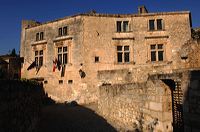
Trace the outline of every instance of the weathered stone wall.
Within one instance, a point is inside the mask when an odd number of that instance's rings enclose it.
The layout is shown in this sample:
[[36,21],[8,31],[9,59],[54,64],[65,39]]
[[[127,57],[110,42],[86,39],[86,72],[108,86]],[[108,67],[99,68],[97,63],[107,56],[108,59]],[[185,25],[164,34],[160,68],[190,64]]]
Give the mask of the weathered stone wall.
[[180,63],[183,68],[192,69],[198,69],[200,65],[200,39],[191,39],[185,43],[184,44],[179,52],[179,53],[181,59],[181,63]]
[[[97,75],[99,71],[123,69],[128,69],[127,74],[129,74],[129,71],[136,70],[132,75],[125,75],[122,77],[116,78],[115,81],[126,82],[141,82],[147,78],[148,71],[157,72],[170,72],[174,69],[178,69],[179,67],[177,53],[181,45],[191,37],[189,16],[189,12],[169,12],[167,13],[157,13],[135,14],[126,15],[102,14],[95,13],[89,14],[82,14],[53,21],[41,24],[33,21],[23,21],[22,25],[21,42],[21,57],[24,57],[24,63],[22,69],[22,78],[44,78],[45,82],[44,87],[51,97],[58,101],[65,101],[76,100],[80,103],[87,103],[97,101],[98,97],[98,85],[100,85]],[[69,63],[66,65],[65,76],[61,78],[61,71],[52,72],[53,66],[53,61],[57,56],[57,46],[69,46],[69,53],[68,57]],[[160,62],[150,62],[150,44],[164,44],[164,61]],[[44,64],[37,73],[35,69],[27,71],[28,66],[34,61],[34,51],[43,49],[44,55]],[[117,63],[117,46],[125,45],[130,47],[130,63]],[[151,19],[163,19],[163,29],[161,30],[149,31],[148,22]],[[116,21],[129,21],[129,28],[128,32],[117,32],[117,28]],[[68,35],[63,37],[58,37],[58,28],[62,27],[67,25],[69,29]],[[35,40],[37,32],[44,32],[44,40],[37,42]],[[81,68],[85,73],[85,78],[81,78],[79,74]],[[99,62],[95,62],[95,57],[99,57]],[[63,83],[59,84],[59,80],[63,80]],[[71,79],[74,83],[68,83]],[[140,76],[140,74],[145,74],[145,76]],[[136,77],[137,74],[140,77]]]
[[[102,80],[108,79],[107,82],[102,81],[102,85],[99,88],[99,113],[111,122],[116,128],[124,130],[124,129],[128,130],[134,129],[134,126],[141,127],[139,117],[142,118],[144,130],[149,129],[149,125],[157,118],[159,123],[152,127],[156,131],[171,131],[178,127],[175,122],[183,123],[183,129],[180,127],[181,130],[185,130],[187,132],[195,132],[200,130],[199,124],[200,118],[200,105],[199,101],[200,95],[200,84],[199,82],[200,74],[199,70],[189,69],[191,70],[186,69],[181,71],[179,70],[167,74],[163,73],[151,74],[146,75],[144,74],[139,76],[136,74],[137,77],[144,81],[142,82],[132,83],[125,79],[128,77],[132,78],[131,75],[135,72],[132,73],[126,69],[120,70],[105,72],[106,71],[99,72],[99,78]],[[181,89],[179,95],[176,94],[178,88],[176,83],[179,83]],[[177,111],[181,113],[178,118],[177,115],[172,115],[177,113],[174,112]],[[117,78],[122,78],[123,81],[117,81],[116,77]],[[172,96],[172,91],[174,91],[176,95]],[[170,80],[175,83],[165,82]],[[146,80],[145,82],[142,78],[143,75]],[[181,102],[173,102],[179,100]],[[172,103],[178,103],[178,105],[174,104]]]
[[[172,131],[172,111],[171,92],[169,87],[165,85],[162,81],[156,80],[158,81],[150,81],[140,83],[122,84],[106,85],[100,86],[99,91],[100,96],[98,104],[99,112],[102,115],[111,122],[114,126],[120,130],[132,130],[137,128],[146,131],[152,129],[156,131],[164,131],[162,132]],[[157,118],[158,122],[156,124]],[[155,122],[155,124],[152,123]]]

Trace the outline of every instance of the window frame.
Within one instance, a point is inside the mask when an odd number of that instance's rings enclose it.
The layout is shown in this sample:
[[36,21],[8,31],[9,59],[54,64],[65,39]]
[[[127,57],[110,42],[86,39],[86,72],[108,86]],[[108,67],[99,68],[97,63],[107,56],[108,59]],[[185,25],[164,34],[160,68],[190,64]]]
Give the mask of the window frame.
[[43,66],[44,62],[44,51],[42,50],[35,50],[35,59],[36,67],[40,67]]
[[68,34],[68,26],[64,26],[63,29],[63,36],[67,36]]
[[[163,30],[163,19],[156,19],[156,22],[157,30]],[[160,23],[157,22],[161,21],[160,22]]]
[[148,22],[148,30],[151,31],[160,31],[164,30],[164,20],[161,18],[157,18],[159,19],[149,19]]
[[[61,63],[59,64],[66,65],[69,63],[69,53],[68,48],[70,47],[66,46],[60,46],[58,47],[57,48],[57,53],[58,61]],[[66,49],[66,50],[63,49],[67,48]],[[67,59],[64,59],[65,58]]]
[[129,32],[130,30],[129,25],[129,21],[128,20],[125,20],[121,21],[116,21],[116,30],[118,33],[122,32],[126,33],[124,32]]
[[121,28],[122,22],[123,21],[118,21],[116,22],[117,26],[116,24],[117,28],[117,32],[122,32],[122,26]]
[[[161,62],[165,61],[165,45],[161,43],[157,44],[150,44],[150,62]],[[162,52],[162,59],[160,59],[159,54],[160,53]],[[153,54],[151,53],[154,53],[155,57],[152,57]],[[152,48],[152,46],[155,46],[155,48]],[[159,46],[162,46],[162,48],[159,48]]]
[[155,25],[155,20],[154,19],[150,19],[149,22],[149,31],[153,31],[156,30]]
[[58,37],[65,36],[69,35],[68,34],[68,26],[63,26],[65,27],[59,27],[58,30]]
[[[125,64],[123,63],[127,64],[130,63],[130,45],[118,45],[116,46],[117,58],[117,63],[120,64]],[[126,55],[128,55],[128,62],[126,56]],[[125,49],[125,47],[128,47],[128,50]]]
[[36,37],[35,41],[39,41],[44,40],[44,32],[38,32],[36,33]]
[[62,36],[62,28],[58,28],[58,36]]

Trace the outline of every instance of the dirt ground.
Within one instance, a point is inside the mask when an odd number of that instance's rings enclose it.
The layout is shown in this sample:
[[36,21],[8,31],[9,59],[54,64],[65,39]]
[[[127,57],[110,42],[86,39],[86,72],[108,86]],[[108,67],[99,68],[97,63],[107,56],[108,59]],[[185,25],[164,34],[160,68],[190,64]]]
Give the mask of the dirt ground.
[[[53,105],[45,106],[42,110],[41,116],[41,120],[39,121],[38,128],[38,132],[114,132],[116,131],[111,125],[107,123],[105,119],[104,119],[98,115],[87,106],[89,108],[87,108],[83,106],[68,106],[64,104],[55,104]],[[92,106],[93,108],[95,107],[93,106]]]

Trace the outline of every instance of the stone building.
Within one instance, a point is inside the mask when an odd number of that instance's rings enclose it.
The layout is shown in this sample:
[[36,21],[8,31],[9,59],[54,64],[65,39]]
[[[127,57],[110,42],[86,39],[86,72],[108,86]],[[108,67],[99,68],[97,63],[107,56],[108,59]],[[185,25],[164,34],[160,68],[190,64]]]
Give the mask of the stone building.
[[0,79],[19,79],[21,76],[21,66],[22,58],[20,58],[20,57],[16,55],[17,56],[7,55],[1,55],[0,58]]
[[[191,113],[186,110],[188,107],[188,99],[184,100],[187,94],[189,84],[194,80],[198,80],[197,71],[200,63],[198,56],[198,42],[191,39],[191,19],[189,11],[149,13],[145,7],[142,6],[138,8],[138,14],[101,14],[93,12],[75,15],[52,21],[41,23],[34,21],[22,21],[20,57],[24,57],[24,63],[22,69],[22,78],[32,78],[44,80],[44,86],[47,93],[54,99],[61,102],[66,101],[75,100],[82,103],[98,102],[99,113],[111,122],[115,123],[117,128],[126,130],[141,129],[161,131],[179,131],[185,129],[186,131],[199,130],[190,126],[199,122],[192,120],[186,120],[187,127],[183,128],[183,114],[185,112],[187,116]],[[187,102],[185,106],[183,111],[183,100]],[[193,44],[193,48],[189,47]],[[194,75],[192,79],[190,77]]]

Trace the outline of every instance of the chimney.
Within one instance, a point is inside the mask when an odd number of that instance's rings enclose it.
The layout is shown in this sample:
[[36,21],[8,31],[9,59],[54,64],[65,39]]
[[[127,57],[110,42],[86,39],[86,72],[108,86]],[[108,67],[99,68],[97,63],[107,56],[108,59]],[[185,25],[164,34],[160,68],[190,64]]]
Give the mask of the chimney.
[[139,6],[138,9],[138,14],[143,14],[148,13],[148,11],[145,6]]

